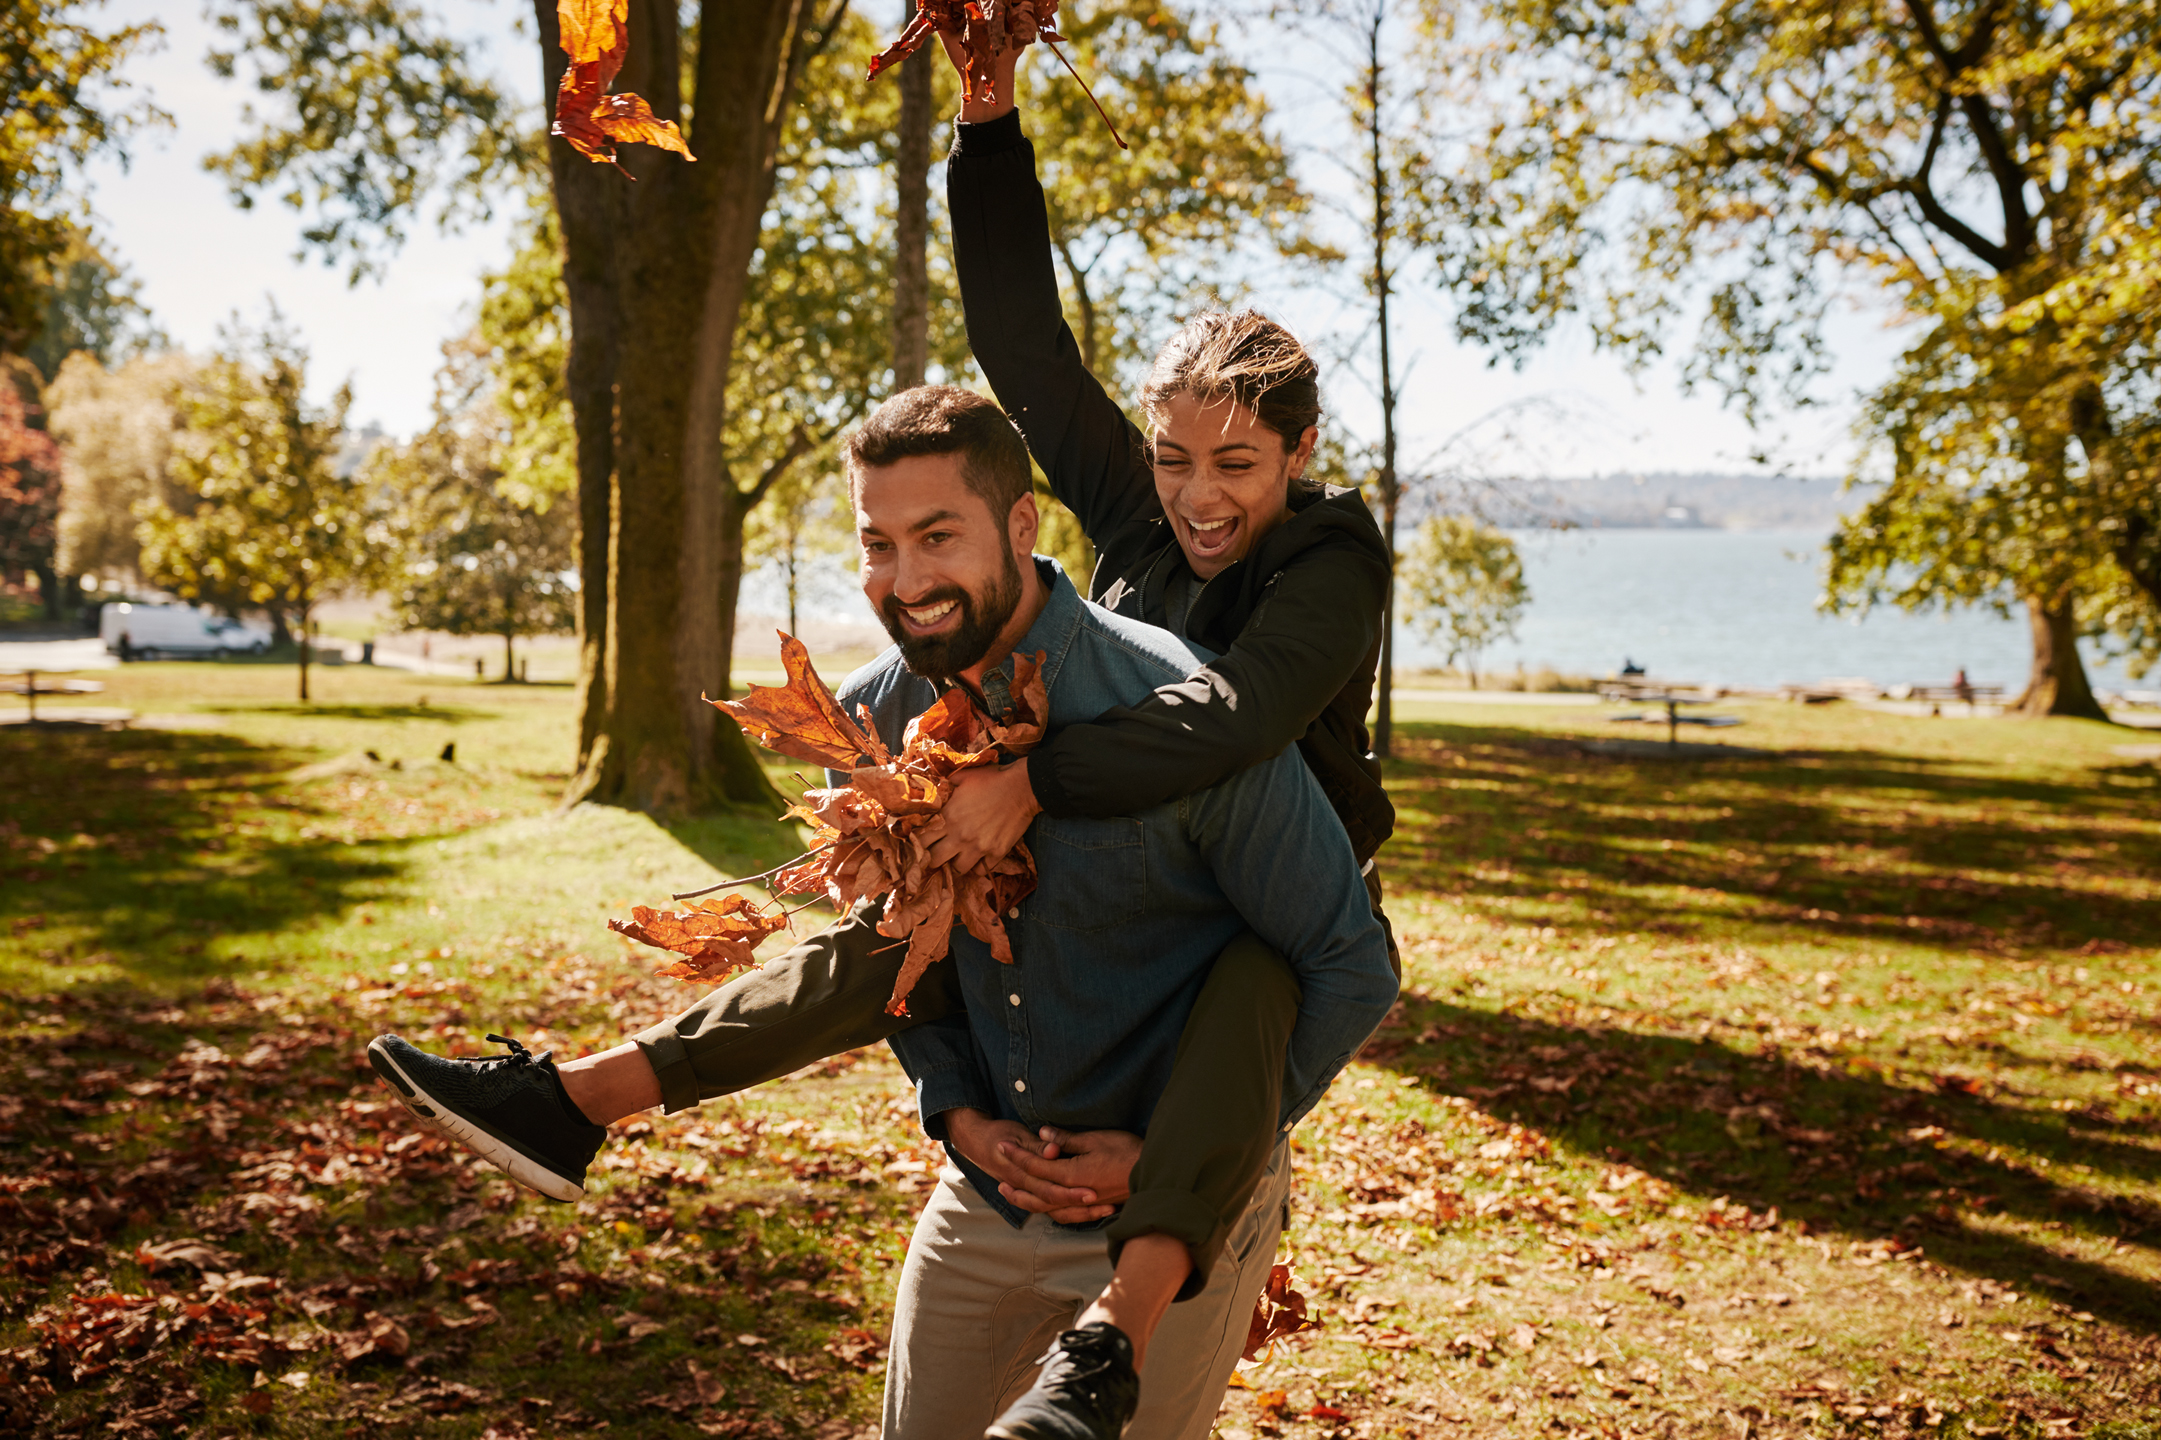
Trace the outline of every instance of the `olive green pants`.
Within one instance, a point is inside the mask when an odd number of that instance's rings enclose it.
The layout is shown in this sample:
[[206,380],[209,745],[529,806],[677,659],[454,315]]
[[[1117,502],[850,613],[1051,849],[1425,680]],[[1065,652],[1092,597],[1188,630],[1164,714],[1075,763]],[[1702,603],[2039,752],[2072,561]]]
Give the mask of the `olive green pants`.
[[[1283,1068],[1300,1001],[1299,985],[1285,958],[1250,933],[1233,941],[1217,960],[1182,1033],[1172,1075],[1149,1122],[1141,1154],[1129,1180],[1130,1197],[1107,1230],[1113,1261],[1125,1241],[1147,1232],[1173,1235],[1188,1246],[1194,1266],[1179,1299],[1201,1292],[1232,1228],[1246,1211],[1278,1138]],[[955,966],[949,961],[932,964],[911,993],[907,1018],[884,1012],[906,947],[876,933],[879,907],[867,905],[838,924],[709,993],[681,1013],[634,1036],[657,1076],[668,1114],[777,1078],[830,1056],[884,1040],[907,1026],[953,1014],[962,1007]],[[1366,878],[1379,916],[1379,884],[1370,870]]]

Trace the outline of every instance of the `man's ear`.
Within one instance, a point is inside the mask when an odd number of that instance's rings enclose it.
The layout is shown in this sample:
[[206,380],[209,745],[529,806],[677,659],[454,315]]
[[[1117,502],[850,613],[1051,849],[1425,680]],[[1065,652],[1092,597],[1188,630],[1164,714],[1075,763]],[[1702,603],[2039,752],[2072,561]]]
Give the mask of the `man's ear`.
[[1009,539],[1017,560],[1025,563],[1031,554],[1040,529],[1040,516],[1035,497],[1032,492],[1017,500],[1009,513],[1008,522]]

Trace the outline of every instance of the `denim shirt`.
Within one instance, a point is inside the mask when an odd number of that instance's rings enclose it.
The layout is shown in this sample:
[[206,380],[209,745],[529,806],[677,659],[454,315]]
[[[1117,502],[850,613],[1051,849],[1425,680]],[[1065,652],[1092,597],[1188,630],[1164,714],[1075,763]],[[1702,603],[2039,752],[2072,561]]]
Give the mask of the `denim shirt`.
[[[1247,927],[1286,956],[1302,987],[1302,1004],[1287,1053],[1281,1121],[1286,1130],[1308,1111],[1385,1016],[1398,993],[1384,939],[1343,826],[1294,749],[1210,788],[1128,818],[1036,820],[1024,836],[1038,868],[1038,888],[1006,919],[1015,961],[1002,965],[956,922],[947,963],[957,964],[967,1012],[904,1030],[890,1042],[914,1082],[926,1131],[943,1140],[942,1113],[967,1106],[1034,1128],[1145,1130],[1170,1074],[1186,1019],[1219,952]],[[1051,728],[1089,720],[1112,706],[1134,704],[1196,668],[1195,652],[1164,631],[1083,601],[1055,564],[1034,560],[1049,599],[1019,649],[1043,654]],[[906,669],[894,648],[848,678],[837,696],[849,711],[866,704],[885,742],[898,751],[906,724],[938,698],[935,686]],[[975,1167],[959,1161],[985,1199],[1017,1226],[1024,1218]],[[1011,678],[1011,661],[984,675],[985,695],[1002,699]]]

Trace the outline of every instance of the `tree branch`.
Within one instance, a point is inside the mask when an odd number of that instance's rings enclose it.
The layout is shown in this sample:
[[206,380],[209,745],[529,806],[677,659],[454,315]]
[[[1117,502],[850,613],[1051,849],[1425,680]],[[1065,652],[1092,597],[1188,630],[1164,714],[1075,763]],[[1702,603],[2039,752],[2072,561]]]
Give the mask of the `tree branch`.
[[2006,247],[1988,240],[1949,212],[1935,196],[1930,186],[1930,176],[1948,120],[1954,98],[1948,90],[1940,94],[1928,141],[1918,168],[1906,188],[1929,223],[2000,272],[2010,269],[2014,260]]
[[817,448],[823,441],[798,421],[783,453],[768,465],[751,487],[741,492],[742,508],[746,511],[757,504],[800,458]]

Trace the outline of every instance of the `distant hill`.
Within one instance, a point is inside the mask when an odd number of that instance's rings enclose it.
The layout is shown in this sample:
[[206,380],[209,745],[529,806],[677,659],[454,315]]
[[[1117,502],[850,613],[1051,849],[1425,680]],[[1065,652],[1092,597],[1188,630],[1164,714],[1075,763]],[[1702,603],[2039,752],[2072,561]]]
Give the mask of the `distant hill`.
[[1530,514],[1547,523],[1563,521],[1590,528],[1699,528],[1745,530],[1830,530],[1842,512],[1858,503],[1856,495],[1842,495],[1838,479],[1757,474],[1685,474],[1665,472],[1547,479],[1531,483],[1512,497]]

